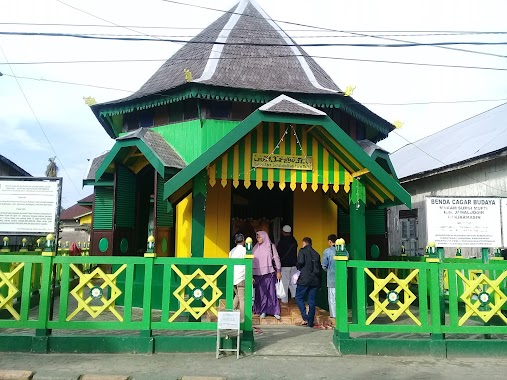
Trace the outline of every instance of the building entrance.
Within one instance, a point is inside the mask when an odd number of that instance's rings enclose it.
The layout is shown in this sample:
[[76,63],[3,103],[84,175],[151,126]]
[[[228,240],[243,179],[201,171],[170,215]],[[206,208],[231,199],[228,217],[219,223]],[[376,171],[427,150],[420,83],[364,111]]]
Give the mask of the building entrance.
[[281,227],[285,224],[293,225],[294,207],[294,193],[288,188],[280,190],[277,186],[270,190],[267,186],[263,186],[260,190],[252,186],[247,190],[243,186],[239,186],[232,190],[231,203],[231,214],[232,220],[231,227],[232,237],[236,233],[241,232],[246,236],[255,237],[255,231],[260,230],[264,230],[269,233],[274,242],[278,241]]

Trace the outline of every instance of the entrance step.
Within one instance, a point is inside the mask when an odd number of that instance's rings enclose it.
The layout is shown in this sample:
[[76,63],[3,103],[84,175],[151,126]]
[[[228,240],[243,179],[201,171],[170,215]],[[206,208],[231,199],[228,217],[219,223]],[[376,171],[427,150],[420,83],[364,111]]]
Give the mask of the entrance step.
[[[252,319],[252,323],[254,326],[261,325],[299,325],[302,321],[301,314],[297,305],[294,300],[291,299],[287,304],[281,303],[281,319],[277,320],[272,316],[267,316],[261,319],[259,315],[253,315]],[[317,307],[315,315],[315,325],[334,327],[334,319],[331,319],[327,311]],[[208,321],[216,323],[217,317],[213,314],[209,310],[204,318]],[[225,310],[225,300],[221,299],[219,302],[218,310]]]
[[[253,315],[252,320],[253,325],[299,325],[302,321],[301,314],[297,305],[293,300],[290,300],[288,304],[281,304],[281,319],[277,320],[272,316],[267,316],[261,319],[259,315]],[[317,307],[315,315],[315,324],[325,326],[334,326],[334,320],[329,317],[329,313],[325,310],[321,309]],[[307,308],[308,311],[308,305]]]

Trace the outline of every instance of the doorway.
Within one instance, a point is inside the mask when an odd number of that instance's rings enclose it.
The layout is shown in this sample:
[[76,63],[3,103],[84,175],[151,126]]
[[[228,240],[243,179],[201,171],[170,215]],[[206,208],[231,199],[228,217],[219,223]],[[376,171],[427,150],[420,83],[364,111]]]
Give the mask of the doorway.
[[293,208],[294,202],[294,194],[292,190],[287,187],[282,191],[276,186],[270,190],[265,183],[261,190],[253,186],[247,189],[240,185],[238,188],[232,189],[231,200],[231,238],[238,232],[242,233],[246,236],[255,237],[255,231],[260,230],[265,230],[269,235],[271,240],[276,243],[278,240],[281,227],[285,224],[293,225],[294,212]]

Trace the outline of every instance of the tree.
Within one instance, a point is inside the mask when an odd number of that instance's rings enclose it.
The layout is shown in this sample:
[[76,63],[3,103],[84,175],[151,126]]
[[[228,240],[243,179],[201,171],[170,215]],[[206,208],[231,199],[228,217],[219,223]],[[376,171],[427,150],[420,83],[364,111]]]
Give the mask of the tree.
[[51,157],[48,159],[49,163],[47,166],[45,173],[46,177],[57,177],[59,169],[55,161],[56,159],[56,155],[55,157]]

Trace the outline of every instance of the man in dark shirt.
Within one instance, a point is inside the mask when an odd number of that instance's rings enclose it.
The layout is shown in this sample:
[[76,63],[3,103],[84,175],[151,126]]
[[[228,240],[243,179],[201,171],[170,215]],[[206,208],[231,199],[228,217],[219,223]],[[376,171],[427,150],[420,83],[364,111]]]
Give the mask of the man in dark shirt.
[[[297,281],[296,300],[299,309],[303,320],[302,325],[306,325],[310,327],[314,327],[314,322],[317,292],[321,285],[322,273],[322,268],[320,260],[320,256],[312,247],[312,240],[308,237],[304,237],[302,243],[302,247],[297,256],[297,268],[301,272]],[[309,297],[307,298],[309,309],[307,314],[304,300],[307,295]]]
[[289,294],[288,290],[290,290],[291,296],[294,300],[296,292],[296,285],[291,283],[292,277],[297,270],[296,266],[297,260],[297,253],[298,243],[292,235],[292,228],[288,225],[284,225],[282,229],[282,235],[278,244],[277,249],[281,263],[282,283],[284,287],[286,296],[280,300],[283,303],[287,303]]

